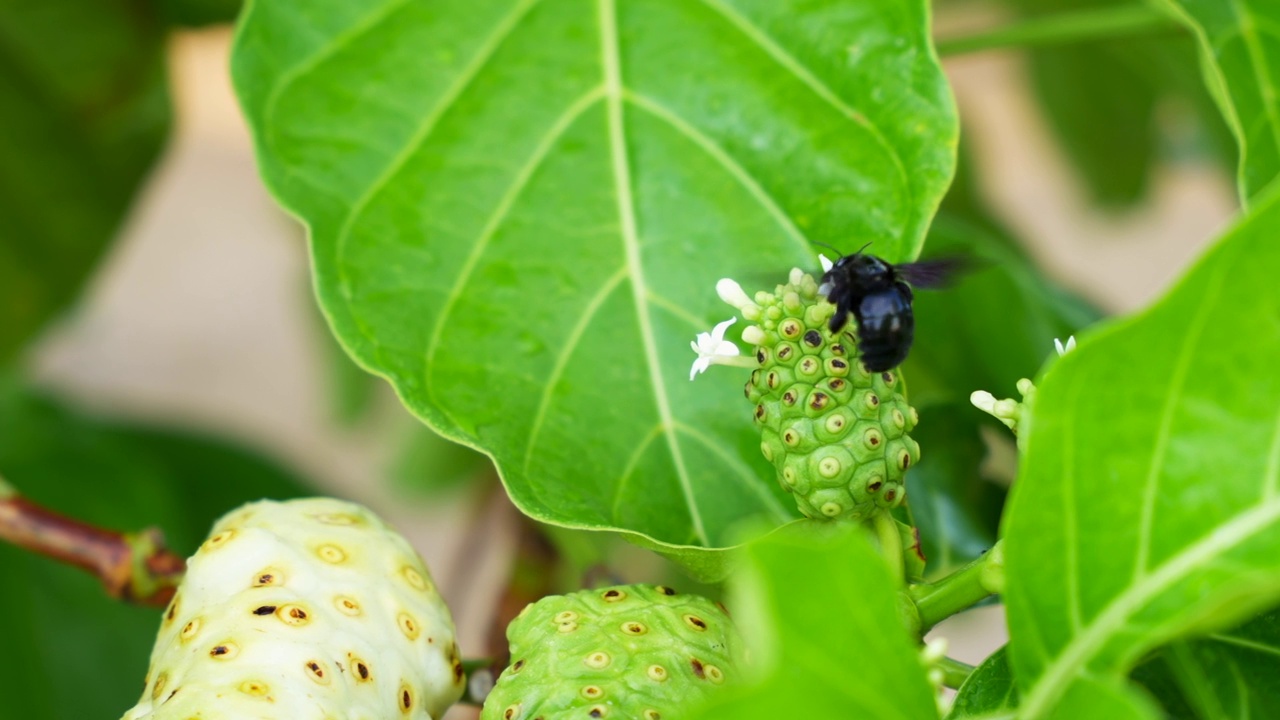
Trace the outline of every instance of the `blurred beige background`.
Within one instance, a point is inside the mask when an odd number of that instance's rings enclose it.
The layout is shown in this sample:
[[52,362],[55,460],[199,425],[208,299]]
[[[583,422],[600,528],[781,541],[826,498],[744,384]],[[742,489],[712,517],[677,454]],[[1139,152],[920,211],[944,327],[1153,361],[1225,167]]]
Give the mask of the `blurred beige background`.
[[[169,151],[148,184],[117,245],[75,315],[66,319],[39,347],[34,360],[39,381],[84,404],[155,423],[211,430],[273,455],[319,481],[323,488],[370,504],[407,533],[426,558],[457,616],[464,654],[482,655],[495,594],[514,541],[510,509],[498,501],[467,508],[468,497],[444,507],[426,507],[391,495],[383,479],[404,428],[402,412],[387,392],[368,421],[344,430],[332,420],[322,329],[310,295],[307,252],[300,229],[279,211],[258,180],[249,140],[226,77],[230,32],[217,30],[179,34],[172,44],[172,78],[179,118]],[[1018,55],[996,52],[947,60],[968,133],[985,172],[983,192],[1051,274],[1113,312],[1138,308],[1161,292],[1235,210],[1229,180],[1200,165],[1167,166],[1157,177],[1149,203],[1121,216],[1093,212],[1023,89]],[[991,606],[952,621],[935,633],[947,636],[958,658],[975,663],[1004,642],[1000,608]]]

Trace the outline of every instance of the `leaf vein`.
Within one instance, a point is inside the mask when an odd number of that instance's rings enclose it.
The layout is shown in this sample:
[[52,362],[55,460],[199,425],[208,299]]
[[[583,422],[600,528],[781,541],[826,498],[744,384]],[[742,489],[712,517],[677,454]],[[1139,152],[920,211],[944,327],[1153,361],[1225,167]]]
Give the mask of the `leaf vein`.
[[1024,697],[1022,716],[1028,718],[1040,717],[1066,688],[1074,674],[1083,668],[1113,632],[1122,627],[1146,603],[1198,568],[1264,531],[1271,529],[1280,517],[1280,501],[1269,501],[1237,515],[1208,534],[1170,557],[1153,571],[1139,579],[1108,603],[1082,633],[1072,638]]
[[637,107],[664,122],[703,150],[716,161],[756,199],[777,222],[780,227],[793,239],[798,242],[806,253],[812,252],[808,238],[794,223],[775,198],[734,158],[719,144],[665,106],[646,96],[627,90],[623,97]]
[[427,391],[435,398],[433,378],[435,366],[435,357],[441,343],[446,320],[450,317],[481,257],[488,247],[491,240],[538,169],[556,143],[581,115],[602,98],[602,88],[595,88],[582,95],[559,116],[537,142],[529,158],[517,173],[494,209],[464,262],[441,306],[424,354]]
[[553,368],[544,385],[540,400],[530,425],[530,434],[527,443],[523,466],[527,473],[555,389],[572,355],[576,349],[590,324],[606,300],[628,275],[627,268],[622,267],[609,278],[589,300],[584,311],[568,336],[556,358]]
[[899,176],[907,196],[907,208],[914,204],[915,192],[905,165],[898,151],[888,140],[878,126],[865,115],[847,104],[839,95],[782,47],[770,36],[737,11],[720,0],[701,0],[705,5],[718,13],[767,54],[781,67],[789,72],[838,112],[868,132],[890,159]]
[[[656,339],[645,296],[647,292],[631,186],[631,170],[627,153],[623,109],[623,88],[615,0],[597,0],[600,27],[602,60],[608,121],[609,142],[622,239],[631,276],[636,314],[660,423],[666,428],[671,428],[674,421],[657,350]],[[666,437],[673,464],[690,517],[694,537],[704,545],[711,545],[699,510],[678,438],[675,433],[668,431]]]
[[1160,414],[1160,420],[1147,476],[1144,480],[1134,571],[1134,578],[1140,578],[1148,572],[1150,559],[1150,541],[1153,529],[1155,503],[1158,494],[1159,480],[1167,454],[1176,408],[1185,390],[1193,353],[1206,326],[1212,308],[1223,287],[1229,263],[1223,262],[1216,269],[1185,333],[1178,351],[1173,372],[1169,382],[1169,390]]
[[735,471],[737,477],[741,478],[746,488],[761,498],[765,507],[769,510],[776,520],[786,522],[793,519],[787,512],[779,500],[765,488],[761,478],[752,471],[741,459],[725,450],[696,428],[677,421],[674,427],[675,431],[684,433],[705,447]]

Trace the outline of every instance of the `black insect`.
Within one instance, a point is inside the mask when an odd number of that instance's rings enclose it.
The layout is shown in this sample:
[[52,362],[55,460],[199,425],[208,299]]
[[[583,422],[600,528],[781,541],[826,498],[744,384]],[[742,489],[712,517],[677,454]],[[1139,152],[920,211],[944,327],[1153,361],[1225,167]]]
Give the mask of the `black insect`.
[[833,335],[843,328],[852,313],[858,328],[858,341],[863,363],[870,372],[883,372],[896,367],[906,358],[914,340],[913,286],[920,288],[939,288],[967,265],[964,257],[946,257],[905,264],[895,265],[860,251],[840,257],[822,277],[819,292],[837,307],[828,324]]

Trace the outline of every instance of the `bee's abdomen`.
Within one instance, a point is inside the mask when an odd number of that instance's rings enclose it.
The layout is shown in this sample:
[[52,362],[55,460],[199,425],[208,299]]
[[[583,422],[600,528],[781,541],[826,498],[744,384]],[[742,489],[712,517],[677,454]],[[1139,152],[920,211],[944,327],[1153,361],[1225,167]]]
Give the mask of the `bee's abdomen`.
[[858,328],[857,333],[862,362],[870,372],[882,372],[895,368],[906,358],[914,338],[914,319],[910,300],[895,287],[865,296],[854,312]]

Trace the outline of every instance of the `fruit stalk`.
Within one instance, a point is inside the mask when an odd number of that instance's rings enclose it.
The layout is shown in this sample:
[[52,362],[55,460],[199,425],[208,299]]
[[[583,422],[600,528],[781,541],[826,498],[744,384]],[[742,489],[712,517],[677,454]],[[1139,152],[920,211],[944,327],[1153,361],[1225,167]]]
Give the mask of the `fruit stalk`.
[[902,541],[897,524],[889,510],[881,510],[873,514],[871,521],[880,545],[881,552],[888,564],[895,587],[900,588],[905,585],[905,566]]
[[0,539],[89,572],[98,577],[111,597],[143,605],[162,606],[168,603],[184,573],[185,563],[183,558],[164,547],[162,535],[158,529],[151,528],[135,533],[125,533],[96,527],[51,511],[24,498],[0,479]]
[[969,608],[988,597],[1004,591],[1004,566],[1002,541],[998,541],[989,551],[954,573],[935,583],[910,586],[909,592],[917,607],[922,625],[922,632],[926,632],[935,625],[948,617]]
[[943,657],[938,662],[937,666],[942,672],[944,686],[954,689],[959,689],[975,669],[974,666],[949,657]]

